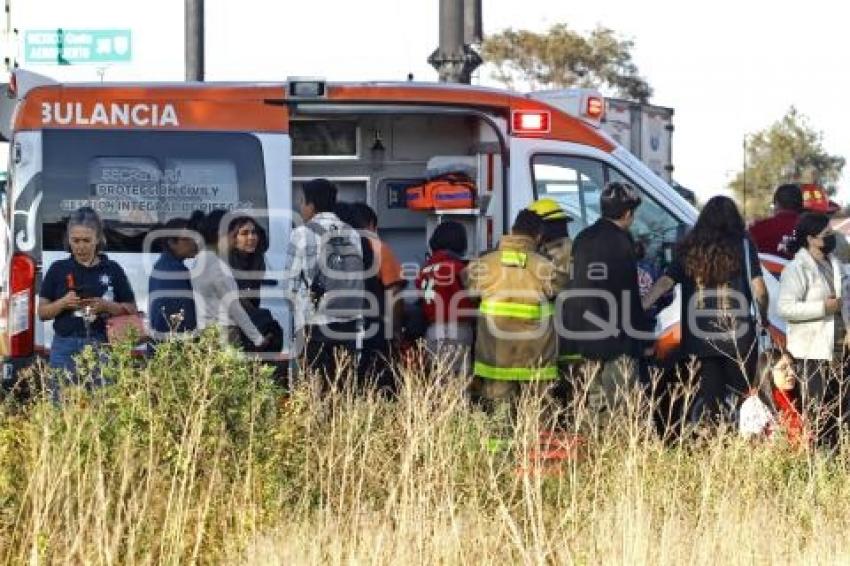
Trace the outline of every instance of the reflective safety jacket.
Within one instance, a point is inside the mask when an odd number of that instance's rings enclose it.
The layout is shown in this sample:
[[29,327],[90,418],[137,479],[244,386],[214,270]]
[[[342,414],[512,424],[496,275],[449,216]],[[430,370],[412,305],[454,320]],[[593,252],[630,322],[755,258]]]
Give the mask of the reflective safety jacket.
[[536,252],[534,240],[530,237],[507,235],[502,237],[498,249],[470,263],[465,272],[468,291],[480,295],[479,318],[477,324],[474,372],[479,377],[496,380],[525,381],[557,379],[557,352],[552,300],[558,291],[556,269],[554,264]]
[[538,251],[547,259],[553,262],[555,269],[555,286],[560,289],[565,288],[570,278],[572,254],[572,240],[568,237],[564,237],[542,244]]
[[[572,255],[572,240],[568,237],[564,237],[541,244],[539,251],[546,258],[552,261],[555,267],[555,288],[561,290],[566,288],[570,279]],[[558,340],[558,361],[564,363],[573,363],[581,360],[581,356],[568,351],[565,340],[559,337]]]

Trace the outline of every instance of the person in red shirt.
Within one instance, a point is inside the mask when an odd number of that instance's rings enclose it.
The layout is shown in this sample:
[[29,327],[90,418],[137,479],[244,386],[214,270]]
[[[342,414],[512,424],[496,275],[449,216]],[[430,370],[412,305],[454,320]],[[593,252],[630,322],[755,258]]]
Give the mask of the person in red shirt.
[[776,189],[773,198],[773,204],[774,214],[767,218],[754,222],[749,229],[750,234],[759,252],[775,255],[790,260],[794,256],[789,251],[788,245],[793,239],[793,232],[803,208],[803,196],[799,184],[783,184]]
[[426,336],[426,347],[438,364],[447,364],[456,373],[466,374],[471,370],[471,349],[473,342],[474,305],[467,293],[460,276],[467,263],[462,258],[467,248],[467,238],[465,228],[457,222],[447,221],[438,225],[429,240],[430,256],[421,269],[416,280],[416,288],[421,294],[421,306],[427,325]]

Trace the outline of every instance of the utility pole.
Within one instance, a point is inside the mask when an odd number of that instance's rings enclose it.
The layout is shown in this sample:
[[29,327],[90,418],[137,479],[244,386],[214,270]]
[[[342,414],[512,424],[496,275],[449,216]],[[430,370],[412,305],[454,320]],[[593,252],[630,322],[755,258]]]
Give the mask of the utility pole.
[[477,46],[481,44],[483,40],[483,27],[482,4],[482,0],[463,0],[464,10],[464,43],[468,45],[473,45]]
[[427,60],[438,72],[440,82],[470,83],[472,72],[483,62],[478,54],[468,43],[481,39],[481,0],[440,0],[439,37],[439,47]]
[[185,74],[186,81],[204,81],[204,0],[185,0]]

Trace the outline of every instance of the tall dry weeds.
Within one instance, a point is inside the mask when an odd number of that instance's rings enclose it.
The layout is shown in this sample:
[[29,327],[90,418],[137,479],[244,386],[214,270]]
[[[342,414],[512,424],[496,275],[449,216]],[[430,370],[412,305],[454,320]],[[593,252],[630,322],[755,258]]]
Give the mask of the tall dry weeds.
[[497,564],[626,563],[842,563],[850,559],[846,537],[850,491],[845,453],[800,452],[779,442],[747,442],[728,431],[681,443],[662,442],[656,435],[647,398],[635,391],[617,415],[603,423],[582,411],[581,394],[562,423],[565,437],[581,436],[585,443],[570,446],[570,457],[546,468],[531,458],[548,426],[539,399],[524,398],[515,420],[505,413],[485,414],[468,404],[465,382],[441,367],[431,368],[420,359],[398,369],[404,379],[397,401],[343,387],[324,392],[311,379],[301,379],[287,396],[275,388],[262,367],[236,358],[209,336],[197,344],[166,343],[148,363],[139,364],[125,351],[117,351],[102,373],[115,383],[95,392],[70,391],[61,408],[46,402],[25,405],[3,404],[0,427],[0,556],[5,563],[194,563],[311,564],[344,563],[417,564],[493,563]]

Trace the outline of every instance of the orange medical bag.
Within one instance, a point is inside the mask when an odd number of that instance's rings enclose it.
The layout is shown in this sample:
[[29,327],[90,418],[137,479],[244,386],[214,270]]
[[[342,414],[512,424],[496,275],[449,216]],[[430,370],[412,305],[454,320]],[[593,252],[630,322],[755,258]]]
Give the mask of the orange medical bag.
[[466,175],[454,174],[445,174],[419,185],[406,188],[406,202],[408,209],[421,211],[474,208],[475,204],[475,198],[476,190],[474,182]]

